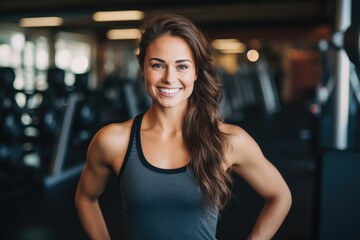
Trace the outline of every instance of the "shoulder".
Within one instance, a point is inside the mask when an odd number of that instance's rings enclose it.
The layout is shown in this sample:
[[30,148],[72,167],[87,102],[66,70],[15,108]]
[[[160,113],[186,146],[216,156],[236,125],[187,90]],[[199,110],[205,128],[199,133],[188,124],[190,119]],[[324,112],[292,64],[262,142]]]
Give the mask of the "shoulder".
[[249,141],[251,137],[244,129],[239,126],[231,124],[223,123],[221,123],[220,126],[220,130],[225,134],[229,144],[232,146],[240,147],[244,145],[248,141]]
[[121,163],[125,155],[129,141],[133,119],[132,119],[122,123],[115,123],[107,125],[102,128],[96,133],[91,142],[88,149],[87,157],[88,161],[97,161],[102,164],[114,167],[115,164],[119,164],[119,160]]
[[231,124],[222,123],[220,126],[220,129],[226,136],[228,146],[225,151],[226,159],[229,165],[240,165],[255,158],[264,158],[261,150],[257,143],[251,135],[245,130],[239,126]]

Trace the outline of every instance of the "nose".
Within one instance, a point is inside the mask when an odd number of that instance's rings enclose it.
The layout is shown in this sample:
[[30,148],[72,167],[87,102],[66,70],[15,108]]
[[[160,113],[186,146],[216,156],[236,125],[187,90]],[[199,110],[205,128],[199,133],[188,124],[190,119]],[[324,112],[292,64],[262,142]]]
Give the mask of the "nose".
[[164,78],[163,76],[163,81],[167,83],[171,83],[175,82],[176,78],[176,71],[170,68],[167,68],[165,74]]

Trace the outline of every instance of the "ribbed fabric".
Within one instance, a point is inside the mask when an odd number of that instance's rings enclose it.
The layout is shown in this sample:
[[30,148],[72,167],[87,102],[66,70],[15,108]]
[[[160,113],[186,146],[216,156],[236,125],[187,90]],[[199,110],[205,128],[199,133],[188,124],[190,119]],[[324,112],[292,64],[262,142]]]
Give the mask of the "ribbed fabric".
[[204,209],[201,191],[194,177],[187,167],[183,167],[175,169],[164,169],[158,168],[150,164],[145,158],[141,148],[140,129],[143,114],[139,114],[135,119],[132,128],[128,149],[121,169],[119,175],[119,180],[125,223],[126,221],[126,236],[128,240],[215,240],[216,228],[218,217],[218,212],[216,208]]

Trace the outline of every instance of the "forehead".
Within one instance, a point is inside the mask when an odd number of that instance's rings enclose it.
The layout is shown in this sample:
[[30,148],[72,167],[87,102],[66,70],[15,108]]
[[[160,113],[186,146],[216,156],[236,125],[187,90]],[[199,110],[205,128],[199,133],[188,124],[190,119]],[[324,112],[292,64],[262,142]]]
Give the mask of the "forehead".
[[185,57],[190,59],[194,59],[193,58],[192,50],[190,46],[182,37],[170,35],[164,35],[157,38],[152,42],[149,45],[146,52],[146,56],[151,58],[152,57],[162,57],[160,56],[167,57],[183,58]]

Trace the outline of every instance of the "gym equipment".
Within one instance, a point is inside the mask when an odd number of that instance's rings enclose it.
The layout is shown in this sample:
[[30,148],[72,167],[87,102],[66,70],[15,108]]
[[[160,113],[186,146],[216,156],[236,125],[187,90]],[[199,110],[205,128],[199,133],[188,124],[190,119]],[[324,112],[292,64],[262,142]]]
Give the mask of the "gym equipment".
[[358,69],[360,69],[360,24],[355,24],[357,25],[353,25],[346,29],[344,33],[343,40],[343,46],[350,60],[355,66]]
[[271,74],[266,63],[263,59],[259,59],[256,63],[255,65],[257,74],[257,77],[259,81],[262,94],[261,95],[263,99],[263,103],[265,111],[269,115],[273,114],[279,111],[280,108],[279,97],[275,84],[271,76]]
[[219,71],[220,75],[223,82],[223,93],[222,104],[221,108],[223,116],[229,121],[238,121],[243,120],[244,116],[243,109],[246,105],[250,106],[255,104],[255,96],[253,86],[251,83],[251,81],[248,70],[244,64],[243,68],[239,69],[236,73],[230,74],[220,68]]
[[[321,81],[321,85],[317,88],[315,102],[312,106],[312,110],[315,118],[315,125],[314,129],[320,129],[315,136],[315,144],[319,144],[316,148],[321,149],[332,147],[339,149],[345,149],[349,148],[360,147],[359,136],[359,122],[360,91],[359,74],[358,76],[360,55],[359,48],[360,44],[359,35],[359,24],[350,25],[351,0],[338,0],[337,30],[333,35],[329,42],[324,41],[318,46],[322,46],[321,50],[324,56],[329,55],[330,61],[323,61],[324,76]],[[335,69],[334,73],[329,69]],[[333,129],[331,133],[328,128]],[[330,63],[333,58],[334,63]]]
[[15,98],[16,94],[23,92],[14,89],[13,85],[15,78],[15,73],[13,69],[9,67],[0,67],[0,139],[0,202],[10,201],[14,197],[20,196],[26,193],[32,192],[40,189],[42,184],[37,178],[36,170],[26,165],[23,160],[27,152],[32,150],[30,144],[26,144],[27,140],[26,131],[26,125],[22,119],[23,117],[24,109],[19,107]]
[[67,154],[71,146],[74,142],[80,145],[87,146],[92,137],[93,133],[96,131],[97,117],[95,107],[89,98],[89,91],[87,85],[88,76],[84,74],[76,76],[75,83],[72,90],[65,84],[64,77],[64,71],[60,69],[51,69],[48,74],[49,92],[54,94],[55,97],[52,102],[53,104],[48,113],[56,109],[60,114],[60,121],[58,122],[53,121],[52,123],[57,126],[52,128],[53,132],[57,133],[55,138],[53,151],[52,152],[50,168],[50,174],[45,177],[44,182],[45,187],[49,188],[72,176],[76,175],[82,170],[84,163],[82,160],[81,162],[70,166],[66,166]]
[[79,95],[75,93],[76,94],[70,94],[67,100],[65,110],[64,116],[62,120],[62,124],[60,128],[61,129],[60,133],[57,138],[55,147],[55,151],[52,160],[50,170],[50,175],[46,176],[44,181],[45,187],[51,187],[68,178],[75,175],[81,171],[83,167],[82,163],[67,169],[64,168],[64,163],[66,159],[66,155],[68,148],[69,140],[73,121],[73,117],[75,114],[76,106],[79,100],[80,100]]
[[[43,184],[46,188],[51,187],[72,176],[80,172],[83,166],[85,157],[80,159],[81,161],[69,164],[68,157],[69,152],[76,142],[80,143],[81,151],[83,151],[91,139],[93,134],[96,130],[97,118],[94,104],[95,100],[90,98],[90,92],[86,86],[87,80],[87,76],[83,75],[77,77],[73,89],[65,84],[65,71],[57,68],[49,69],[47,74],[48,88],[42,92],[34,90],[33,92],[29,93],[24,92],[25,100],[25,104],[20,109],[16,103],[15,96],[17,93],[13,86],[15,75],[13,68],[0,68],[0,96],[2,105],[0,107],[0,122],[2,125],[0,137],[0,161],[2,165],[6,164],[11,167],[16,167],[20,166],[27,167],[27,161],[34,161],[35,154],[40,164],[34,168],[37,176],[41,177]],[[27,107],[30,99],[37,94],[40,94],[42,99],[35,109]],[[27,136],[25,133],[31,124],[33,128],[32,136]]]
[[219,73],[223,82],[224,94],[222,105],[222,113],[227,121],[234,122],[242,121],[247,113],[256,111],[260,111],[265,116],[270,116],[276,113],[280,110],[281,106],[277,89],[274,82],[273,77],[264,59],[259,59],[258,61],[253,63],[243,61],[240,68],[237,72],[230,74],[219,68]]
[[[335,99],[334,131],[334,135],[333,142],[334,146],[338,149],[346,149],[348,144],[347,137],[348,137],[349,105],[349,84],[350,66],[350,62],[348,57],[344,49],[339,49],[336,53],[336,65],[335,74],[336,78]],[[337,0],[338,5],[337,12],[336,32],[333,37],[333,41],[336,45],[338,33],[345,31],[351,24],[351,0]]]
[[359,172],[360,164],[360,152],[347,150],[331,150],[324,153],[317,167],[316,189],[315,196],[316,210],[314,223],[316,224],[315,231],[315,239],[321,240],[344,239],[359,239],[360,235],[360,204],[360,176]]
[[101,104],[103,105],[102,110],[102,116],[105,116],[102,121],[105,123],[127,120],[141,112],[145,110],[150,106],[151,102],[150,97],[145,93],[145,89],[143,84],[143,80],[140,76],[135,79],[130,79],[124,78],[119,75],[114,73],[106,77],[101,88],[100,93]]
[[[336,69],[335,74],[335,79],[334,98],[327,98],[322,108],[326,110],[332,110],[334,105],[333,118],[327,117],[327,129],[320,129],[318,136],[324,138],[324,135],[329,133],[328,129],[333,127],[333,133],[330,137],[333,141],[332,145],[327,147],[327,151],[323,148],[323,152],[320,157],[317,167],[316,189],[315,194],[315,219],[314,238],[320,240],[327,239],[359,239],[360,235],[360,209],[359,205],[360,197],[360,175],[358,170],[360,166],[360,152],[355,150],[360,148],[360,141],[359,137],[360,133],[359,121],[360,117],[360,85],[358,72],[359,70],[359,28],[358,24],[350,25],[351,0],[338,0],[337,32],[333,36],[331,42],[335,49],[335,65]],[[325,118],[322,110],[317,126],[321,126]]]
[[88,83],[89,75],[87,72],[82,74],[75,74],[75,83],[72,92],[76,92],[82,100],[78,102],[76,113],[73,125],[74,125],[72,133],[72,145],[79,147],[87,147],[91,139],[95,133],[99,125],[100,118],[97,109],[98,109],[97,98],[98,97],[97,92],[89,90]]
[[22,156],[21,145],[24,139],[24,126],[21,121],[21,113],[19,108],[14,97],[16,92],[13,87],[13,83],[15,79],[15,73],[13,69],[9,67],[0,67],[0,99],[1,103],[0,108],[0,125],[1,123],[0,140],[1,147],[0,160],[3,162],[7,162],[8,165],[19,165]]

